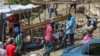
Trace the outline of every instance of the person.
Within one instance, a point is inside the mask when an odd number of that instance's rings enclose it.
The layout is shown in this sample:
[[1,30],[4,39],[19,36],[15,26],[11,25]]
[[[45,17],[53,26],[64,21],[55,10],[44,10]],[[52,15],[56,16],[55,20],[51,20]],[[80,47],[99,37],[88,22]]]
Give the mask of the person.
[[92,33],[93,35],[93,30],[94,26],[92,25],[90,20],[87,20],[87,25],[86,25],[84,30],[83,33],[82,43],[84,44],[88,42],[92,39],[93,39]]
[[7,18],[7,25],[9,29],[9,33],[11,33],[12,35],[13,31],[14,23],[13,25],[14,21],[13,23],[14,19],[13,16],[11,16]]
[[2,42],[0,40],[0,56],[7,56],[6,51],[6,50],[2,48],[4,47]]
[[56,3],[55,5],[54,2],[50,2],[48,5],[48,8],[49,18],[51,18],[52,13],[55,13],[56,17],[58,17],[58,14],[56,9],[57,7]]
[[14,29],[17,36],[16,37],[16,52],[18,56],[21,56],[21,49],[23,41],[23,34],[21,32],[19,27],[17,27]]
[[90,20],[90,24],[93,25],[94,29],[95,31],[97,27],[97,25],[96,21],[94,21],[94,19],[89,16],[85,14],[86,17],[89,22]]
[[15,43],[14,45],[14,40],[15,39],[11,38],[10,37],[9,42],[6,47],[7,56],[15,56],[16,48]]
[[53,41],[54,39],[52,35],[54,28],[55,21],[54,20],[50,20],[49,24],[46,25],[46,29],[44,38],[45,42],[45,46],[46,50],[44,54],[42,55],[46,56],[50,56],[50,52],[54,49]]
[[70,14],[69,13],[69,18],[66,24],[66,28],[65,35],[63,39],[63,44],[65,49],[67,46],[66,38],[67,39],[69,39],[70,44],[71,45],[69,46],[74,45],[74,36],[75,24],[75,17]]
[[77,0],[71,0],[72,2],[70,5],[70,11],[73,6],[75,10],[75,14],[76,12],[76,4]]

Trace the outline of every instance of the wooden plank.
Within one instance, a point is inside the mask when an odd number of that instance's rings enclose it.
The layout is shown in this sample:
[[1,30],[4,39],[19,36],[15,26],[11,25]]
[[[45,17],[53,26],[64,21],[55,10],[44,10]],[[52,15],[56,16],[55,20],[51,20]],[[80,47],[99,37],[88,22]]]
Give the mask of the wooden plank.
[[[50,20],[45,20],[47,21],[44,21],[40,23],[29,25],[22,28],[22,30],[23,32],[28,30],[33,29],[44,27],[45,25],[49,23]],[[55,20],[57,22],[65,20],[68,18],[68,15],[64,16],[57,18],[52,19]]]

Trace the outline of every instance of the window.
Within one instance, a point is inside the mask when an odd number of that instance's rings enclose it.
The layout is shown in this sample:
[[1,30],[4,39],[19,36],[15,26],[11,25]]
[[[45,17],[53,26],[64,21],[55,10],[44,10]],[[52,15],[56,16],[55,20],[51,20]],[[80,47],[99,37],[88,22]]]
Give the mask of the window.
[[89,55],[100,55],[100,43],[95,43],[97,44],[91,44],[89,47]]
[[88,46],[90,47],[86,47],[84,50],[84,54],[87,55],[100,55],[100,43],[95,43],[90,45]]

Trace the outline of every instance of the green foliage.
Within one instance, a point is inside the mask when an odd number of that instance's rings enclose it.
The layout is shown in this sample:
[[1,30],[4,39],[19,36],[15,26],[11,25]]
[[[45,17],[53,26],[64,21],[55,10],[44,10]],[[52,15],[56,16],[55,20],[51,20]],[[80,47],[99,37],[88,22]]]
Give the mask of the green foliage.
[[23,4],[27,4],[31,2],[31,0],[8,0],[8,2],[10,5],[15,4],[20,4],[18,3]]
[[33,20],[39,16],[39,14],[37,12],[36,14],[32,14],[31,20],[32,19]]

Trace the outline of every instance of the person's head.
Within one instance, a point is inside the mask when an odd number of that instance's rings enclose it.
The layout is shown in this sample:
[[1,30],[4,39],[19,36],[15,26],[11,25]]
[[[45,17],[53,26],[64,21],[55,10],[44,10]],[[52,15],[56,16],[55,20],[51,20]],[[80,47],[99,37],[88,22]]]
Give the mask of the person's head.
[[14,39],[13,38],[9,38],[8,40],[8,44],[12,44],[14,41]]
[[3,44],[0,40],[0,48],[3,48]]
[[50,20],[49,22],[52,26],[57,22],[55,20]]

